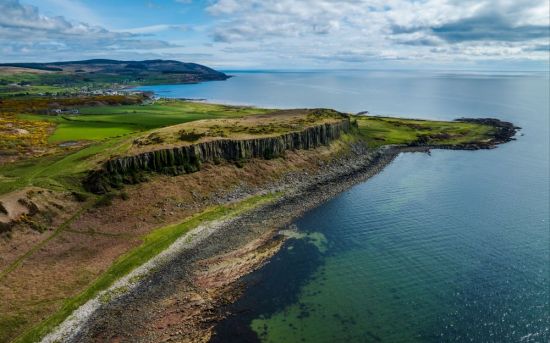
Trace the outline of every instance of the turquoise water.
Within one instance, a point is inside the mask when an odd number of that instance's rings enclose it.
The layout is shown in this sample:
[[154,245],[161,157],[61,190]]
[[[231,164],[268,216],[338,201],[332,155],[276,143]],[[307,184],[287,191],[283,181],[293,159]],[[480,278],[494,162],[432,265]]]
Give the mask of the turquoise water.
[[524,128],[517,140],[490,151],[433,151],[431,155],[417,153],[401,155],[379,175],[344,192],[295,221],[299,233],[264,267],[246,278],[247,289],[241,299],[229,308],[234,314],[217,326],[214,341],[319,342],[549,342],[550,335],[549,124],[549,73],[478,73],[333,71],[324,73],[240,73],[228,81],[186,86],[155,86],[154,90],[165,96],[208,99],[213,101],[276,107],[331,107],[345,111],[368,110],[372,113],[410,117],[451,119],[462,116],[478,117],[489,116],[511,121]]

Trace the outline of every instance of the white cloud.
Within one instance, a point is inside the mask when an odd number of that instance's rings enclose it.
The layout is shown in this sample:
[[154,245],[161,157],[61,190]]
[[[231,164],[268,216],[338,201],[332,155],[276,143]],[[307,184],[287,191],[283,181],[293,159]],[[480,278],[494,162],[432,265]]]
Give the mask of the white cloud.
[[169,30],[185,31],[189,29],[187,25],[175,25],[161,24],[153,25],[135,28],[132,28],[120,30],[115,30],[118,32],[124,32],[136,34],[149,34],[161,32]]
[[102,53],[107,56],[114,51],[140,51],[154,49],[167,49],[175,46],[167,42],[154,39],[148,39],[143,34],[158,30],[159,27],[142,28],[134,31],[118,32],[108,30],[102,27],[79,22],[72,22],[61,16],[47,16],[42,14],[37,7],[22,4],[17,0],[0,0],[0,43],[3,47],[1,58],[5,61],[19,61],[23,58],[27,60],[50,58],[65,58],[70,55],[78,55],[85,57],[98,53]]
[[[499,60],[533,60],[549,63],[549,0],[212,0],[204,1],[208,20],[190,20],[199,23],[193,26],[164,24],[149,25],[119,30],[110,30],[104,25],[91,25],[101,21],[81,0],[30,0],[48,12],[42,12],[35,6],[24,5],[18,0],[0,0],[0,60],[11,61],[123,56],[134,59],[138,56],[149,56],[186,59],[196,58],[195,62],[221,67],[257,67],[261,68],[294,67],[361,67],[379,63],[418,63],[431,64]],[[170,3],[181,13],[191,8],[192,0],[175,0]],[[68,15],[58,17],[56,10]],[[181,17],[192,15],[186,11]]]
[[220,44],[231,45],[236,55],[241,45],[251,51],[273,53],[292,61],[323,61],[337,63],[361,63],[372,60],[397,59],[402,60],[421,59],[425,61],[471,60],[496,58],[503,59],[529,59],[548,60],[548,53],[543,50],[533,48],[548,42],[549,12],[547,0],[429,0],[422,1],[400,0],[216,0],[207,8],[208,12],[219,19],[212,32],[213,39]]

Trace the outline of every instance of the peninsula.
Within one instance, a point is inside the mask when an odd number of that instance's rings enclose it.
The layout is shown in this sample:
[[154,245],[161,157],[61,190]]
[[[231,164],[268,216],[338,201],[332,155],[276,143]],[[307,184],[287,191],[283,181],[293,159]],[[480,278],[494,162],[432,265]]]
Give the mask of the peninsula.
[[[170,339],[208,342],[215,324],[226,316],[225,308],[242,294],[240,278],[263,265],[281,246],[288,235],[280,232],[297,216],[360,181],[372,176],[403,152],[427,152],[431,149],[490,149],[512,140],[518,127],[495,119],[458,119],[451,122],[407,119],[343,113],[330,109],[268,109],[159,98],[139,92],[117,92],[129,85],[224,80],[229,76],[203,66],[170,61],[125,62],[105,60],[0,65],[0,178],[0,305],[0,342],[113,341],[157,341]],[[107,95],[105,89],[118,90]]]

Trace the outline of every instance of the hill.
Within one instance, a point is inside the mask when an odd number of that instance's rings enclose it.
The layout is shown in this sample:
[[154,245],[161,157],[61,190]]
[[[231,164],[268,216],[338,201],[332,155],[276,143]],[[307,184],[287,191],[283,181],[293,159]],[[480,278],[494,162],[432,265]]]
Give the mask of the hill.
[[170,60],[123,61],[103,59],[94,59],[90,60],[43,63],[0,63],[0,96],[33,94],[38,93],[54,93],[64,92],[75,93],[74,87],[109,88],[116,85],[124,85],[133,86],[153,84],[175,84],[194,83],[206,81],[225,80],[230,77],[226,74],[196,63],[187,63]]
[[223,73],[202,65],[194,63],[187,63],[171,60],[124,61],[104,59],[92,59],[90,60],[59,62],[43,63],[1,63],[0,67],[9,67],[30,69],[55,72],[89,74],[106,74],[135,77],[136,76],[145,76],[157,74],[169,74],[188,75],[193,79],[197,78],[201,80],[223,80],[229,77]]

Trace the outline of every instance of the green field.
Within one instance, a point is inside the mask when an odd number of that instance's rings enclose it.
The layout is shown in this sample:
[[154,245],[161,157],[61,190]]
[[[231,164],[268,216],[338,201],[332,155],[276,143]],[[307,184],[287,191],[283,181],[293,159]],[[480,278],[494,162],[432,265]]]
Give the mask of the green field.
[[[0,97],[9,96],[20,94],[56,93],[59,92],[75,92],[78,90],[73,86],[64,85],[68,79],[66,75],[51,73],[0,73]],[[19,84],[25,82],[25,86],[12,86],[9,84]]]
[[133,132],[140,131],[135,126],[120,124],[113,124],[101,122],[74,120],[66,120],[59,123],[54,133],[50,137],[48,141],[51,143],[58,143],[71,141],[90,140],[94,141],[103,139],[123,136]]
[[383,117],[360,117],[358,120],[359,131],[371,148],[392,144],[401,144],[408,145],[418,143],[444,145],[453,145],[479,142],[488,138],[494,131],[493,127],[473,123],[423,120]]
[[133,132],[141,132],[191,121],[206,119],[231,118],[266,113],[270,110],[247,107],[232,107],[220,105],[165,100],[149,105],[103,106],[81,108],[80,115],[64,116],[54,116],[23,115],[19,118],[34,120],[45,120],[57,123],[56,129],[49,139],[51,143],[70,141],[90,140],[94,141],[126,135]]
[[[76,151],[69,149],[59,154],[36,158],[22,162],[0,166],[0,195],[21,187],[33,185],[54,189],[79,189],[78,177],[102,160],[114,154],[124,152],[130,145],[133,139],[150,130],[187,122],[205,119],[234,118],[267,113],[272,110],[244,107],[234,107],[221,105],[170,100],[165,100],[149,105],[103,106],[81,108],[80,115],[64,116],[20,115],[21,119],[32,120],[47,120],[57,124],[55,131],[49,138],[49,143],[54,144],[70,141],[92,141],[88,146]],[[472,123],[416,120],[379,117],[361,117],[357,119],[360,134],[367,142],[370,149],[389,144],[400,144],[411,145],[423,138],[423,143],[444,144],[460,144],[485,140],[493,131],[491,127]]]
[[20,119],[35,121],[47,120],[57,124],[55,131],[49,138],[49,143],[54,144],[70,141],[91,141],[90,145],[78,151],[70,150],[53,155],[30,159],[22,162],[0,166],[0,195],[25,186],[38,186],[53,189],[72,189],[81,187],[76,178],[86,171],[99,161],[124,150],[131,144],[132,138],[153,129],[203,119],[226,118],[234,118],[251,115],[267,113],[272,110],[244,107],[234,107],[219,105],[166,100],[149,105],[105,106],[83,108],[80,115],[67,116],[19,115]]

